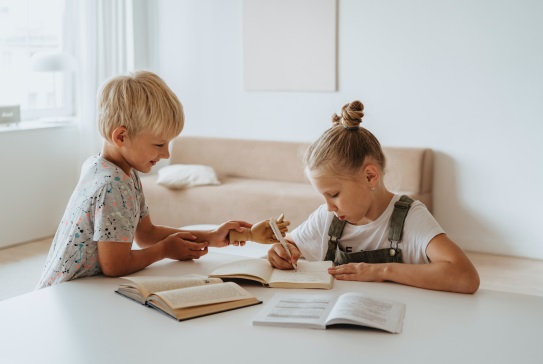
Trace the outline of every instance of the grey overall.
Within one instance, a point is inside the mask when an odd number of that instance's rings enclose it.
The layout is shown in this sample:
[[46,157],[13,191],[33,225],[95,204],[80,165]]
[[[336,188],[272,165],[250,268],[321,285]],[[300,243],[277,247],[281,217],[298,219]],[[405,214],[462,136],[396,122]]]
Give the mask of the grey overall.
[[348,252],[343,251],[339,245],[339,239],[341,238],[346,221],[340,220],[334,216],[328,232],[329,238],[328,249],[324,260],[332,260],[335,265],[339,265],[354,262],[379,263],[395,262],[402,263],[402,251],[398,246],[401,240],[404,222],[411,205],[415,201],[406,195],[402,195],[400,199],[395,203],[393,212],[390,221],[388,237],[390,244],[390,248],[379,249],[370,251]]

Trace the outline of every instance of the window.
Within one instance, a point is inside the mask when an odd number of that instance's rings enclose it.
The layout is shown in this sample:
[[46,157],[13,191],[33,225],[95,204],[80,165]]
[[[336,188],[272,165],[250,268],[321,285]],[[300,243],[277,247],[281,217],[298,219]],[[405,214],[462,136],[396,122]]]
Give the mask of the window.
[[[64,0],[0,0],[0,106],[20,106],[22,121],[39,119],[50,120],[73,115],[73,73],[65,71],[70,71],[70,67],[65,66],[60,70],[50,64],[44,65],[43,60],[44,56],[56,57],[62,54],[62,31],[64,4]],[[65,55],[70,61],[76,63],[69,56]]]

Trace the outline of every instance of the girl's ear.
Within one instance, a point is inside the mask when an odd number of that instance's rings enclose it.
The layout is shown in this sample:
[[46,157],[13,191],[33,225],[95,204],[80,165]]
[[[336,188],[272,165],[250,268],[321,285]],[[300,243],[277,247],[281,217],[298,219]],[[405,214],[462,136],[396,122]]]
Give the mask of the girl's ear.
[[122,126],[119,126],[113,130],[111,139],[116,146],[119,147],[123,146],[127,138],[127,131],[126,127]]
[[380,175],[380,171],[378,167],[374,164],[369,163],[371,164],[366,165],[364,171],[368,184],[368,185],[372,190],[379,183]]

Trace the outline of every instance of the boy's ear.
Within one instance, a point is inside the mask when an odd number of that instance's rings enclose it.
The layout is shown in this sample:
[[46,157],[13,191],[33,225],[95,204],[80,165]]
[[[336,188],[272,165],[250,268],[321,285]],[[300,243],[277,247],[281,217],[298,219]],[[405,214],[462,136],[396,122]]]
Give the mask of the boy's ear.
[[127,131],[126,127],[122,126],[118,126],[120,127],[115,128],[112,133],[112,138],[111,138],[113,142],[117,147],[121,147],[124,143],[126,141],[127,135]]

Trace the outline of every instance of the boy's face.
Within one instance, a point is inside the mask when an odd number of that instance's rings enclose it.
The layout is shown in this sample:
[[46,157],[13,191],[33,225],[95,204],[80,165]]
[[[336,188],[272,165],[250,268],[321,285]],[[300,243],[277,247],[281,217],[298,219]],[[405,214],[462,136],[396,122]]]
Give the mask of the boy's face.
[[140,172],[145,173],[150,172],[152,167],[162,159],[166,159],[170,157],[169,148],[168,150],[170,139],[164,139],[163,137],[148,133],[143,133],[131,138],[126,138],[121,148],[120,148],[122,156],[129,168],[133,168]]

